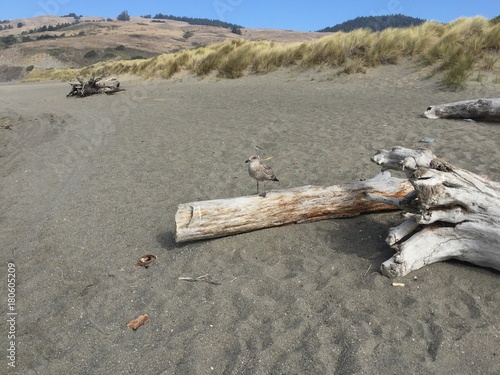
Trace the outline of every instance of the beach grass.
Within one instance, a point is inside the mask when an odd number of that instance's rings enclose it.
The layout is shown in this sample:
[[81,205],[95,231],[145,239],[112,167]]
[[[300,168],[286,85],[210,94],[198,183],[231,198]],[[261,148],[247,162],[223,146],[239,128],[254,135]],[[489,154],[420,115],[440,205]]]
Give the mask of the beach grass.
[[178,72],[186,71],[202,77],[213,73],[222,78],[238,78],[246,74],[265,73],[284,67],[292,67],[309,68],[321,66],[331,67],[348,74],[365,72],[370,68],[385,64],[397,64],[404,60],[412,59],[426,66],[431,66],[435,74],[441,73],[441,81],[447,88],[460,89],[464,86],[474,70],[494,70],[500,50],[500,23],[491,21],[481,17],[461,18],[448,24],[442,24],[435,22],[427,22],[419,26],[401,29],[386,29],[380,32],[373,32],[368,29],[359,29],[348,33],[340,32],[330,34],[318,40],[299,43],[280,43],[268,41],[248,41],[244,39],[229,40],[205,47],[164,54],[149,59],[101,62],[81,69],[56,69],[46,70],[34,69],[26,80],[61,79],[77,76],[132,74],[146,79],[153,78],[170,78]]

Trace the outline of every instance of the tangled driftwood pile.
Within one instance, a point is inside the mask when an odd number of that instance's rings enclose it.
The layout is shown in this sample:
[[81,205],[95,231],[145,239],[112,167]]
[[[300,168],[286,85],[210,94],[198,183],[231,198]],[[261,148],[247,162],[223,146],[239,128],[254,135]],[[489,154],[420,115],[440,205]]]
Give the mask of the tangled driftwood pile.
[[405,275],[426,265],[448,259],[458,259],[482,266],[500,270],[500,183],[491,181],[466,170],[454,166],[436,157],[430,150],[424,149],[415,150],[398,147],[389,151],[381,150],[371,159],[385,169],[404,170],[415,190],[402,199],[382,197],[375,194],[369,194],[370,199],[383,203],[391,204],[407,212],[405,221],[398,226],[390,229],[386,242],[397,251],[396,255],[384,263],[381,269],[384,274],[392,277]]
[[93,77],[87,80],[77,77],[77,82],[68,82],[72,87],[70,92],[68,93],[67,97],[73,96],[82,97],[90,96],[91,95],[104,93],[107,94],[112,94],[120,90],[120,83],[115,76],[108,79],[104,79],[101,77]]

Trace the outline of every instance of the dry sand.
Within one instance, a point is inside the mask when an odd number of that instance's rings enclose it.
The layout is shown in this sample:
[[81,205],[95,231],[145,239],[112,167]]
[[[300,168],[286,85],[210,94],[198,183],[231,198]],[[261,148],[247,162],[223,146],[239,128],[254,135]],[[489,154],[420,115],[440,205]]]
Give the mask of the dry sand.
[[[393,254],[384,241],[389,226],[397,220],[397,214],[379,214],[270,229],[220,239],[179,245],[174,242],[176,205],[193,201],[254,194],[256,182],[249,177],[244,160],[260,145],[281,182],[266,187],[276,189],[312,184],[329,185],[375,176],[379,168],[369,160],[377,149],[396,146],[421,147],[422,136],[436,139],[429,146],[437,155],[461,167],[500,181],[500,125],[450,120],[427,120],[420,116],[428,105],[473,98],[498,96],[498,85],[473,84],[464,92],[446,92],[407,65],[381,67],[366,74],[335,78],[333,71],[280,72],[235,80],[195,79],[150,82],[124,81],[125,91],[113,96],[65,99],[69,87],[66,83],[0,84],[0,210],[1,274],[5,276],[7,261],[15,262],[17,273],[17,374],[495,374],[500,373],[500,273],[459,262],[436,263],[398,280],[391,280],[378,273],[379,265]],[[145,253],[159,256],[149,269],[132,266]],[[134,332],[126,323],[147,312],[150,322]],[[177,280],[206,274],[222,285]],[[0,361],[1,374],[10,372],[5,354]],[[1,315],[6,321],[6,298],[2,296]],[[4,322],[1,344],[7,349],[6,326]],[[403,289],[391,286],[393,281],[405,282]]]

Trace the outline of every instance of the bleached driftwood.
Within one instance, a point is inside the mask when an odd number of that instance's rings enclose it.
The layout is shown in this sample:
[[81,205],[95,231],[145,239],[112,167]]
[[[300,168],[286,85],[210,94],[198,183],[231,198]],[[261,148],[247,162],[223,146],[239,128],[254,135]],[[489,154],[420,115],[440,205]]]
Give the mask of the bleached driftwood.
[[395,199],[401,198],[408,194],[414,187],[406,180],[393,177],[386,171],[369,180],[346,184],[327,187],[319,186],[307,186],[284,190],[268,192],[265,198],[258,196],[248,196],[235,198],[204,201],[188,203],[179,205],[175,216],[176,226],[176,241],[181,242],[227,236],[265,228],[332,218],[355,216],[364,213],[394,210],[393,206],[383,203],[374,202],[366,198],[366,193],[378,194]]
[[470,119],[478,121],[493,121],[500,122],[500,98],[489,98],[487,99],[482,99],[462,101],[451,103],[429,106],[424,113],[424,117],[431,119],[443,118],[452,119]]
[[384,263],[381,268],[383,274],[392,277],[403,276],[428,264],[452,258],[495,269],[500,270],[500,183],[490,181],[466,170],[454,166],[436,157],[431,151],[423,149],[415,150],[397,147],[389,151],[381,150],[371,159],[385,169],[399,169],[406,173],[415,190],[403,199],[390,202],[376,194],[369,194],[369,198],[379,202],[394,204],[399,208],[408,211],[405,221],[400,225],[390,229],[386,242],[397,251],[396,255]]
[[77,77],[77,82],[68,82],[72,87],[70,92],[68,93],[67,97],[73,96],[77,96],[82,97],[103,93],[110,94],[114,93],[120,90],[120,83],[116,77],[112,77],[107,79],[103,79],[102,77],[93,77],[85,81],[81,78]]

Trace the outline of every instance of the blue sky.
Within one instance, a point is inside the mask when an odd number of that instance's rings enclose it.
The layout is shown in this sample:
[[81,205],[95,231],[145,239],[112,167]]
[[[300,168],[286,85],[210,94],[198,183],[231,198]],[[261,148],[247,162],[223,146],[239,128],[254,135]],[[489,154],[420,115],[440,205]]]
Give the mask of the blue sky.
[[120,0],[1,0],[0,9],[0,19],[9,19],[26,18],[44,14],[63,15],[73,12],[79,15],[90,16],[116,17],[122,10],[127,10],[131,16],[161,13],[182,16],[217,19],[251,28],[271,28],[306,31],[313,31],[340,23],[359,16],[373,16],[399,13],[428,20],[436,20],[442,22],[449,22],[463,16],[468,17],[480,15],[490,19],[500,14],[500,0],[346,0],[342,1],[332,0],[175,0],[144,0],[140,1]]

